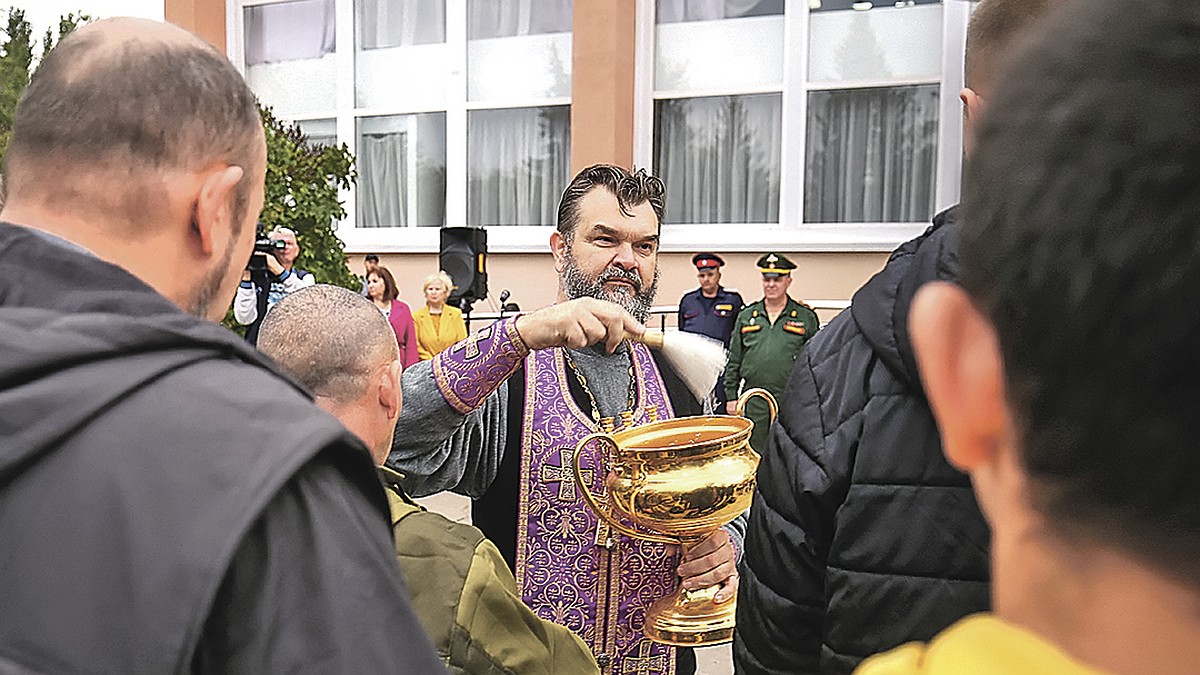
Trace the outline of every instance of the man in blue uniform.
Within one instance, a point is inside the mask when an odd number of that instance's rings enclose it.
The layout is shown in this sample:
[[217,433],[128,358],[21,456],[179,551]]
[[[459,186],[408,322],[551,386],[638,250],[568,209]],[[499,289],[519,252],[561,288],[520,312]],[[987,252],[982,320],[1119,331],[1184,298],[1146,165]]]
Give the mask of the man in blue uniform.
[[[718,255],[710,253],[697,253],[692,260],[697,269],[697,276],[700,287],[683,295],[679,304],[677,324],[679,330],[705,335],[721,342],[728,348],[733,325],[744,304],[742,296],[734,289],[726,289],[720,285],[721,274],[720,269],[725,263]],[[725,388],[719,381],[713,395],[719,411],[726,403]]]

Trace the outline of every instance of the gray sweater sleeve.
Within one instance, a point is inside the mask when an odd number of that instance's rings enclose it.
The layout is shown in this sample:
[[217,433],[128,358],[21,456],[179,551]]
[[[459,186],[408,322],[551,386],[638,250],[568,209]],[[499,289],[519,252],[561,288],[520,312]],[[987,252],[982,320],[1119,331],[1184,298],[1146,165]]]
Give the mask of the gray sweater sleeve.
[[414,496],[424,496],[448,489],[473,498],[482,495],[495,477],[505,450],[508,390],[507,383],[503,383],[474,411],[464,415],[448,405],[436,385],[430,361],[421,361],[405,370],[402,377],[403,403],[387,465],[405,476],[404,489]]

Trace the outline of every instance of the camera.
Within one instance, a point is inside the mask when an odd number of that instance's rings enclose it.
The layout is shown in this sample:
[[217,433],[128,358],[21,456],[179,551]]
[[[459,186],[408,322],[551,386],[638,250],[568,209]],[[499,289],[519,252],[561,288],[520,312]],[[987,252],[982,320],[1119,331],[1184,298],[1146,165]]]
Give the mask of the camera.
[[273,255],[286,248],[286,242],[278,239],[273,240],[268,237],[264,228],[260,225],[257,229],[254,248],[246,268],[250,272],[267,272],[266,255]]

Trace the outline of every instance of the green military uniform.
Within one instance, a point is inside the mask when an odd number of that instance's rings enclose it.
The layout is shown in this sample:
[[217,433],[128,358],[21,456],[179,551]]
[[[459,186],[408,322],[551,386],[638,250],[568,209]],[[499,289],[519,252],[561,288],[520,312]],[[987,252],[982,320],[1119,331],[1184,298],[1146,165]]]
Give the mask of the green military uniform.
[[443,662],[454,675],[510,675],[514,673],[541,675],[572,673],[599,675],[600,670],[592,654],[580,638],[566,628],[540,618],[520,598],[514,577],[497,548],[476,527],[451,521],[421,508],[401,488],[402,475],[380,466],[379,472],[387,488],[395,543],[399,564],[413,607]]
[[[756,387],[764,388],[778,399],[782,396],[796,358],[801,348],[819,330],[819,320],[811,307],[788,296],[785,306],[773,323],[768,316],[763,299],[749,305],[739,313],[733,328],[729,351],[729,357],[724,376],[724,384],[728,400],[735,401],[740,391]],[[769,417],[767,406],[761,399],[756,398],[747,403],[746,415],[755,422],[750,444],[761,453],[768,439]],[[796,266],[783,256],[776,254],[769,254],[759,259],[759,266],[765,275],[773,274],[777,276],[789,273]]]

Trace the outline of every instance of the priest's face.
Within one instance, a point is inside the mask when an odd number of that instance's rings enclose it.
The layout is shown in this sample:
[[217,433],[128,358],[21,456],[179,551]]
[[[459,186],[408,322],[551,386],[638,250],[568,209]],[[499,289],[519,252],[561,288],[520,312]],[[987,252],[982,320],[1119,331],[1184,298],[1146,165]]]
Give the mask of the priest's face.
[[630,215],[623,214],[616,197],[604,187],[597,187],[588,192],[579,202],[577,225],[569,238],[555,238],[554,251],[561,278],[563,292],[567,299],[593,297],[611,301],[622,306],[640,321],[645,322],[656,293],[658,278],[657,260],[659,239],[659,223],[651,205],[645,202],[629,209]]

